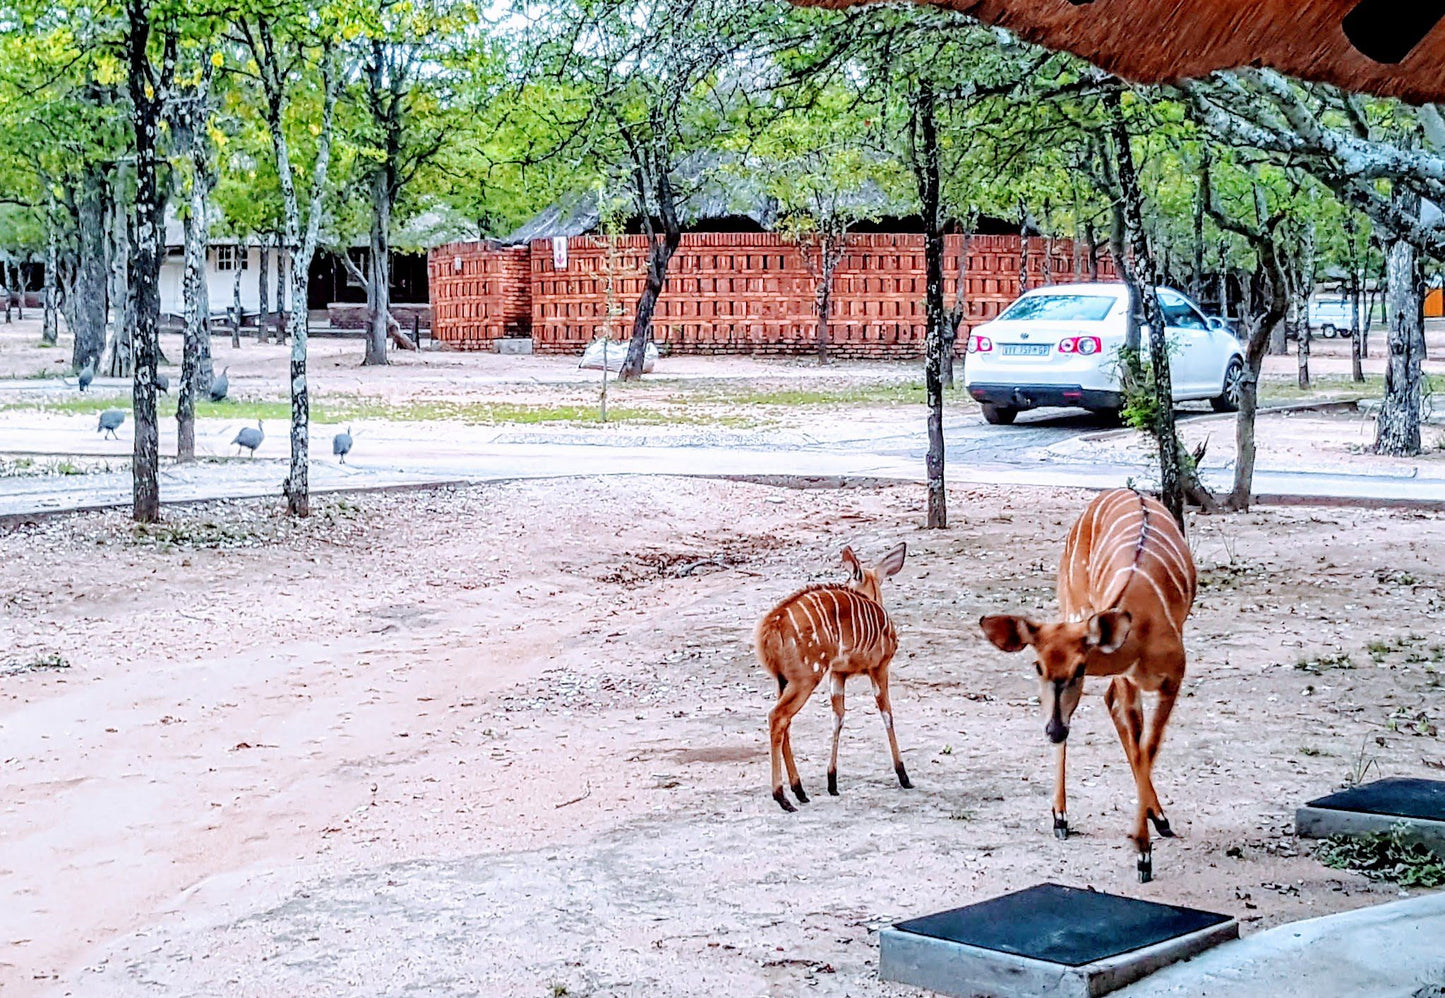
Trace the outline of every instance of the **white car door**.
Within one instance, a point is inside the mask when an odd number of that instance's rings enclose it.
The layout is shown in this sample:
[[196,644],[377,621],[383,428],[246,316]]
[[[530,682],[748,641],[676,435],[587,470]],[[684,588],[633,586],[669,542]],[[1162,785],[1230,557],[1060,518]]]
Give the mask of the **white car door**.
[[1213,359],[1216,352],[1212,343],[1211,331],[1205,319],[1182,295],[1167,289],[1160,289],[1160,302],[1166,318],[1167,339],[1170,344],[1170,365],[1174,399],[1210,397],[1218,392],[1218,382],[1222,377],[1222,367],[1215,378]]

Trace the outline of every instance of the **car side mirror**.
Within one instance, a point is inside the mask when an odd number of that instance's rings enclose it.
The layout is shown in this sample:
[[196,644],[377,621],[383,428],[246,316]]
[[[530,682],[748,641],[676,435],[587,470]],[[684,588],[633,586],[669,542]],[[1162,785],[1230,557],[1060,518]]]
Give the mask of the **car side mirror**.
[[1219,317],[1207,317],[1206,321],[1209,329],[1218,331],[1221,330],[1227,330],[1227,326],[1224,320]]

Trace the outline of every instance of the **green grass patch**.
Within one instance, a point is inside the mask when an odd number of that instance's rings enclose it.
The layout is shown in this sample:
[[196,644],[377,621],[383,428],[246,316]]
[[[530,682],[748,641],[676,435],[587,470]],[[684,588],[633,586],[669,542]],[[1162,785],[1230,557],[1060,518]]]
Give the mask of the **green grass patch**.
[[1375,664],[1382,664],[1391,655],[1398,652],[1405,652],[1410,654],[1406,661],[1417,662],[1430,660],[1423,655],[1415,654],[1413,650],[1425,642],[1425,637],[1417,633],[1410,633],[1405,635],[1398,635],[1384,639],[1372,639],[1366,646],[1366,650]]
[[1299,658],[1295,664],[1295,669],[1315,675],[1319,675],[1328,670],[1345,669],[1354,669],[1355,665],[1350,655],[1342,652],[1338,653]]
[[1353,382],[1349,376],[1329,376],[1312,378],[1310,390],[1301,390],[1296,381],[1274,380],[1261,380],[1259,387],[1259,404],[1269,404],[1326,399],[1342,395],[1381,396],[1384,390],[1383,375],[1368,375],[1363,383]]
[[85,461],[78,463],[67,458],[48,458],[38,459],[27,455],[13,459],[0,459],[0,478],[42,477],[55,475],[70,476],[112,472],[129,465],[125,463],[113,464],[109,461]]
[[[926,400],[926,388],[922,382],[897,382],[893,383],[876,383],[836,389],[816,389],[812,388],[743,390],[725,389],[705,394],[697,400],[727,405],[744,406],[778,406],[791,407],[814,406],[832,406],[864,403],[885,404],[923,404]],[[945,390],[945,396],[959,396],[962,392]]]
[[0,664],[0,675],[9,674],[17,674],[26,672],[52,670],[68,669],[70,664],[59,652],[48,652],[29,660]]
[[[599,407],[592,405],[532,405],[523,403],[430,401],[388,402],[378,398],[357,397],[313,402],[311,409],[312,422],[341,424],[371,419],[407,422],[455,421],[475,425],[534,424],[557,422],[601,423]],[[208,401],[196,403],[196,417],[249,421],[262,420],[289,422],[291,411],[289,400],[228,400],[217,403]],[[133,410],[129,399],[89,397],[56,400],[13,402],[0,405],[0,410],[33,410],[65,414],[92,415],[110,409]],[[712,418],[702,415],[633,406],[609,406],[608,422],[672,424],[695,422],[745,422],[731,417]],[[175,419],[175,400],[162,399],[157,408],[160,419]]]
[[1370,879],[1395,883],[1403,887],[1434,888],[1445,884],[1445,860],[1421,843],[1410,839],[1407,826],[1402,823],[1385,832],[1379,832],[1353,838],[1340,836],[1331,839],[1316,849],[1315,856],[1329,868],[1355,871]]

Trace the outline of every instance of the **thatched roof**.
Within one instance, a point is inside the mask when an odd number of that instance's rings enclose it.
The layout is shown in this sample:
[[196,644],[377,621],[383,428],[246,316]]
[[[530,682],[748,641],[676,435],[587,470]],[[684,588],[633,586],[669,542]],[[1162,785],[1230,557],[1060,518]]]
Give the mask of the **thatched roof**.
[[[1330,83],[1354,90],[1420,102],[1445,100],[1445,31],[1440,4],[1420,0],[1082,0],[930,0],[936,4],[1010,30],[1025,39],[1053,49],[1069,51],[1129,79],[1151,84],[1202,76],[1215,70],[1250,65],[1266,65],[1307,80]],[[803,6],[847,7],[869,0],[793,0]]]
[[[782,219],[778,201],[766,192],[758,176],[745,171],[726,169],[737,160],[721,153],[701,152],[688,157],[675,172],[681,227],[686,232],[763,232],[775,230]],[[518,228],[497,240],[502,245],[520,245],[537,239],[591,235],[600,231],[599,194],[588,190],[551,205]],[[890,195],[870,181],[843,199],[860,221],[850,226],[854,232],[921,233],[923,224],[913,201],[905,195]],[[984,215],[973,220],[972,229],[975,234],[1017,234],[1019,223]],[[621,220],[621,234],[639,234],[645,230],[641,216],[635,213]],[[1029,234],[1038,234],[1037,222],[1031,216],[1026,223]],[[948,222],[946,228],[957,229],[962,223]]]

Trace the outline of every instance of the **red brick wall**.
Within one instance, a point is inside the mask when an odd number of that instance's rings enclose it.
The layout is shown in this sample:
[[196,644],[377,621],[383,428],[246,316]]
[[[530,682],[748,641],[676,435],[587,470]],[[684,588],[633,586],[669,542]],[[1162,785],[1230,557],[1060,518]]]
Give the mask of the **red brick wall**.
[[484,243],[462,242],[443,245],[431,250],[428,257],[428,270],[433,336],[454,349],[485,349],[497,338],[529,335],[531,300],[529,247],[494,247]]
[[[798,354],[816,349],[815,283],[802,250],[778,234],[684,234],[654,316],[654,339],[666,350],[682,353]],[[431,252],[432,292],[437,339],[461,349],[483,348],[500,333],[469,333],[470,309],[503,315],[520,330],[524,308],[536,353],[579,353],[603,328],[607,298],[608,254],[605,240],[593,236],[569,239],[567,266],[561,271],[554,267],[551,242],[539,239],[526,248],[490,249],[478,244],[453,244]],[[855,235],[835,274],[831,350],[841,357],[908,358],[922,355],[925,326],[923,238],[919,235]],[[971,240],[967,276],[968,328],[992,318],[1018,294],[1021,239],[1015,236],[976,236]],[[647,244],[645,237],[620,237],[611,260],[614,299],[624,311],[613,323],[614,339],[626,336],[642,286]],[[1072,242],[1054,239],[1050,259],[1052,282],[1076,281]],[[945,245],[945,297],[951,305],[957,285],[962,236],[949,236]],[[1029,238],[1030,284],[1043,283],[1045,239]],[[525,258],[528,279],[524,290],[504,283]],[[457,256],[463,259],[463,274],[453,276]],[[1100,276],[1113,276],[1106,260]]]

